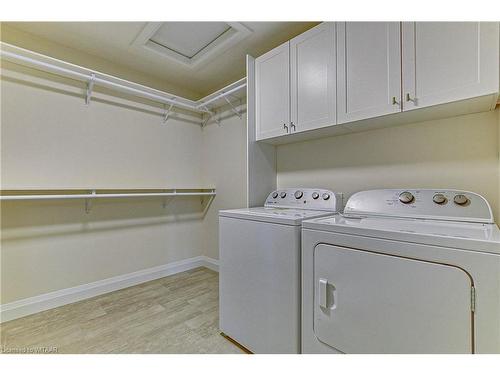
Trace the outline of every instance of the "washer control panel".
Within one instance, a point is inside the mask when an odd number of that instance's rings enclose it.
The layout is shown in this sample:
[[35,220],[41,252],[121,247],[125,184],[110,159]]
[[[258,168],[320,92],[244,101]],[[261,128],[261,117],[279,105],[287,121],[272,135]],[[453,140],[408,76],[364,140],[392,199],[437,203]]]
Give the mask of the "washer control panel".
[[281,189],[271,192],[267,198],[265,203],[265,207],[292,208],[338,212],[342,210],[342,194],[328,190],[311,188],[289,188],[285,189]]
[[352,195],[347,202],[344,213],[347,216],[385,216],[460,221],[486,223],[493,223],[493,218],[491,208],[488,202],[480,195],[472,192],[456,190],[406,189],[383,189],[358,192]]

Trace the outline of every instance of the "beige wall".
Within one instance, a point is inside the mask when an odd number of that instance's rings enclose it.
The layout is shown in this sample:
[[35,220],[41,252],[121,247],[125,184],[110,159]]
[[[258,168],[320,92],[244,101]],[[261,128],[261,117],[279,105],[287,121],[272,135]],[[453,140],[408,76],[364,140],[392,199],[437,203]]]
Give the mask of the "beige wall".
[[207,213],[204,222],[203,244],[204,254],[215,259],[219,259],[218,232],[218,211],[222,209],[228,209],[245,207],[246,203],[246,114],[244,113],[241,119],[225,111],[219,126],[213,122],[208,124],[203,131],[203,157],[202,166],[204,183],[208,185],[217,186],[217,196]]
[[36,78],[37,85],[31,85],[35,78],[27,74],[28,70],[17,72],[4,69],[1,82],[2,106],[2,189],[39,188],[156,188],[176,187],[195,188],[201,185],[200,168],[201,130],[199,124],[172,119],[164,125],[161,117],[157,114],[93,100],[87,107],[82,97],[70,95],[60,90],[75,90],[65,82],[56,84]]
[[103,200],[95,201],[89,214],[85,213],[83,200],[61,201],[3,202],[1,206],[1,304],[201,255],[218,259],[218,209],[244,207],[246,200],[246,116],[240,119],[227,110],[218,116],[221,120],[219,125],[212,121],[203,130],[199,125],[199,118],[176,113],[165,125],[153,107],[98,93],[89,106],[85,106],[82,94],[84,88],[69,80],[62,80],[10,64],[4,64],[1,79],[1,189],[162,188],[195,188],[216,186],[218,195],[205,214],[198,198],[173,199],[163,208],[161,199]]
[[500,221],[500,211],[499,116],[498,109],[494,112],[482,113],[370,131],[281,146],[277,146],[278,187],[294,187],[318,186],[344,192],[348,196],[357,191],[375,188],[408,187],[427,187],[454,188],[474,191],[485,196],[492,206],[497,222]]
[[142,200],[136,199],[128,200],[96,202],[89,214],[85,214],[83,201],[68,201],[28,203],[2,203],[2,240],[0,253],[1,261],[1,304],[33,296],[165,264],[201,255],[203,245],[201,236],[202,228],[198,199],[173,200],[165,211],[162,207],[161,202],[155,199]]
[[[70,81],[49,79],[43,74],[3,64],[1,80],[1,189],[116,188],[201,188],[203,183],[201,172],[202,148],[202,131],[197,117],[172,117],[167,124],[148,106],[123,99],[107,102],[113,98],[99,93],[89,106],[85,106],[81,87]],[[84,213],[84,201],[2,202],[0,304],[36,295],[201,255],[203,251],[203,226],[202,207],[198,198],[179,198],[171,201],[165,210],[160,199],[143,199],[95,201],[89,214]]]

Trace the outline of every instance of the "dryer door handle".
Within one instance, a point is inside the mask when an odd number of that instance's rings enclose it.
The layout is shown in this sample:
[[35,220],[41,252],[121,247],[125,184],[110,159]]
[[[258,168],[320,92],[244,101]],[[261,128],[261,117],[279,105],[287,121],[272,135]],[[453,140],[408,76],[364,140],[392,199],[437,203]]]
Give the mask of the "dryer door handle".
[[326,309],[327,307],[327,292],[328,280],[326,279],[321,278],[319,279],[318,292],[319,296],[318,297],[319,302],[319,306]]
[[321,308],[333,310],[337,308],[337,292],[336,287],[332,284],[328,282],[328,279],[321,278],[317,281],[319,282],[318,287],[318,303]]

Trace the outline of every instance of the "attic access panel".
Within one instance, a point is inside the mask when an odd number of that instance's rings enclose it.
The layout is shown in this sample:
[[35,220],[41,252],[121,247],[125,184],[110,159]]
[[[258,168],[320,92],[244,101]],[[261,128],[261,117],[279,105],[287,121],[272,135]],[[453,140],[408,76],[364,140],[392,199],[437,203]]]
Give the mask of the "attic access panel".
[[136,38],[132,44],[134,47],[161,55],[172,60],[193,68],[205,61],[205,62],[230,48],[245,38],[253,32],[242,24],[235,22],[149,22]]

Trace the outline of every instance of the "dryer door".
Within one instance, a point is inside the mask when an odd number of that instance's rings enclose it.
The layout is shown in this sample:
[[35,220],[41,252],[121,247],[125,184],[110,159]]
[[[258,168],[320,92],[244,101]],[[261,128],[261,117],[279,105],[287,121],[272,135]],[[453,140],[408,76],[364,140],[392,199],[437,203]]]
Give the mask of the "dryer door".
[[471,305],[472,280],[467,273],[457,267],[446,265],[324,244],[315,247],[314,258],[315,297],[314,304],[314,331],[319,340],[340,351],[348,353],[473,353],[473,315]]

